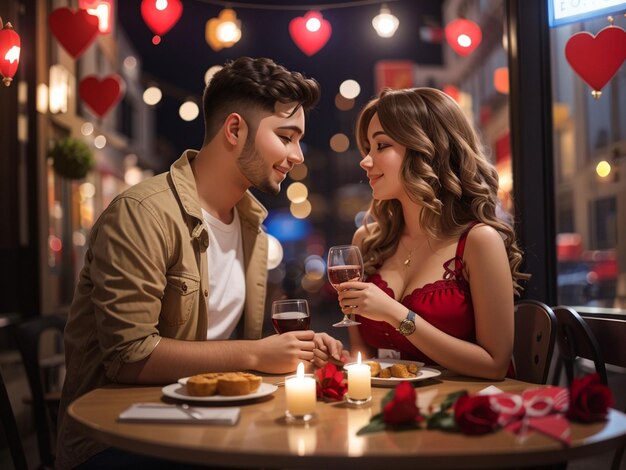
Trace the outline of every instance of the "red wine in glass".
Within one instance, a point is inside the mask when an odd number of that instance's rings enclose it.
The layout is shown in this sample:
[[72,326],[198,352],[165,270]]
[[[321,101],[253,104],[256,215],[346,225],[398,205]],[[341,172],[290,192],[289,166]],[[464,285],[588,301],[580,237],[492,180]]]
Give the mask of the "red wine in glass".
[[276,332],[280,334],[291,331],[306,330],[310,329],[310,317],[307,300],[303,299],[285,299],[281,300],[277,300],[272,303],[272,310],[271,315],[272,323]]
[[277,313],[272,316],[272,323],[276,332],[280,334],[290,331],[306,330],[310,329],[310,317],[303,312],[295,311],[293,312],[287,312]]
[[[363,263],[361,254],[359,248],[354,245],[341,245],[339,246],[334,246],[329,249],[327,265],[327,272],[329,281],[337,291],[340,284],[349,281],[360,281],[363,273]],[[353,320],[345,313],[342,321],[332,325],[336,327],[341,327],[359,325],[360,323]]]
[[328,274],[329,280],[333,287],[337,290],[339,284],[345,282],[355,280],[361,280],[362,271],[362,266],[358,265],[346,265],[342,266],[334,266],[328,268]]

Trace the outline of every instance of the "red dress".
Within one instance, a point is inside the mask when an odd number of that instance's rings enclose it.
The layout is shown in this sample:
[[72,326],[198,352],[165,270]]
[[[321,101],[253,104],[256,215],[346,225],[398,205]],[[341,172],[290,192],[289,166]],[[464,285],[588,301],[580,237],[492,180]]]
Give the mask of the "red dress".
[[[401,303],[434,326],[444,332],[460,339],[475,343],[475,332],[474,313],[469,284],[463,276],[463,254],[468,233],[474,225],[473,223],[460,237],[457,245],[456,256],[443,264],[444,272],[442,279],[416,289],[402,299]],[[356,314],[357,320],[362,323],[358,327],[361,335],[366,344],[375,348],[393,349],[399,351],[402,359],[421,361],[430,364],[437,364],[414,346],[410,341],[387,322],[372,320]],[[394,292],[377,272],[366,280],[375,284],[390,296],[395,298]]]

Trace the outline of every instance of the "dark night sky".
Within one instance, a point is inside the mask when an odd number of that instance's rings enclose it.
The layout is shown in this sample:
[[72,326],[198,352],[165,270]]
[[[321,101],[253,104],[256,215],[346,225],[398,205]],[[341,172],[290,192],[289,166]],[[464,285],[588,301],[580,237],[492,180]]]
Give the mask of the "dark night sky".
[[[157,135],[169,141],[173,148],[172,160],[187,148],[200,148],[203,136],[203,123],[201,117],[192,122],[184,122],[177,116],[182,97],[166,93],[166,85],[174,86],[185,94],[196,97],[199,104],[204,82],[204,74],[209,67],[240,56],[269,57],[290,69],[297,70],[320,81],[323,99],[307,120],[306,144],[328,154],[328,141],[335,132],[342,131],[352,138],[353,122],[357,110],[374,94],[374,64],[380,60],[411,60],[420,64],[439,64],[441,60],[441,46],[420,41],[419,28],[427,24],[439,24],[441,20],[441,0],[405,0],[389,2],[389,7],[400,20],[400,27],[393,38],[385,39],[377,37],[370,22],[380,9],[380,3],[347,8],[323,9],[321,14],[332,24],[332,36],[323,49],[311,57],[306,56],[291,40],[288,30],[289,20],[305,14],[307,10],[274,11],[233,6],[242,24],[242,39],[232,47],[215,53],[204,39],[206,22],[219,14],[223,7],[209,4],[199,0],[183,0],[183,14],[178,23],[164,36],[160,45],[155,46],[151,43],[152,33],[142,19],[140,11],[141,0],[124,0],[118,2],[118,20],[141,58],[144,72],[164,83],[164,98],[157,108]],[[358,80],[362,89],[354,110],[343,115],[335,108],[334,99],[341,82],[350,78]],[[249,4],[313,5],[308,2],[274,0],[270,2],[248,1],[244,3]],[[320,2],[315,5],[329,5],[348,2]]]

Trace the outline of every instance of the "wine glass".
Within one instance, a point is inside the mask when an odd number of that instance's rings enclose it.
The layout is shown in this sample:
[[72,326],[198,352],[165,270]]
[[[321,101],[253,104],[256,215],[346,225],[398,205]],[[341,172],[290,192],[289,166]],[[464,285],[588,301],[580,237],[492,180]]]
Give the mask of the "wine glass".
[[[327,268],[329,281],[336,291],[340,283],[350,281],[356,281],[361,280],[363,271],[363,263],[361,254],[359,248],[354,245],[340,245],[329,248]],[[351,319],[349,315],[345,314],[343,320],[332,325],[336,327],[342,327],[361,324]]]
[[272,303],[272,311],[271,315],[272,321],[275,331],[279,334],[284,333],[289,331],[306,330],[310,329],[310,315],[307,301],[304,299],[286,299],[284,300],[277,300]]

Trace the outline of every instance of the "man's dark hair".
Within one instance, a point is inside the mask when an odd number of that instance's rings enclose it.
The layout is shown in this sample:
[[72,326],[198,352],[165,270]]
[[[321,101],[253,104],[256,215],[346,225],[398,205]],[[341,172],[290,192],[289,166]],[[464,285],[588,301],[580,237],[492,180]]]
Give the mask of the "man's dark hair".
[[221,127],[227,115],[233,112],[241,114],[251,126],[252,113],[256,111],[265,111],[273,113],[277,102],[283,103],[298,102],[306,112],[318,102],[320,95],[320,87],[316,80],[307,78],[298,72],[292,72],[268,58],[256,58],[243,57],[227,62],[221,70],[215,74],[205,89],[203,97],[203,109],[205,121],[205,143],[210,141]]

